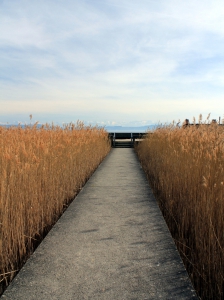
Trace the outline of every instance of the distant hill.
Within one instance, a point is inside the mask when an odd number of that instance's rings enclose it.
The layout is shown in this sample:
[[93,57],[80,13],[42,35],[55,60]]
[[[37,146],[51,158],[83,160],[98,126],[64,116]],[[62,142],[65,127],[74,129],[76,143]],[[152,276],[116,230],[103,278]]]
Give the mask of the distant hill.
[[[12,127],[19,127],[19,125],[22,129],[23,128],[31,126],[31,127],[34,125],[30,124],[32,125],[28,124],[27,125],[21,124],[17,125],[19,124],[15,125],[16,124],[0,124],[1,127],[9,128]],[[41,128],[42,126],[42,124],[37,124],[36,126],[37,128]]]
[[[146,125],[144,126],[104,126],[105,130],[112,133],[113,132],[126,132],[139,133],[143,133],[149,130],[155,129],[156,125]],[[28,124],[26,125],[22,124],[18,125],[12,124],[0,124],[0,126],[7,128],[14,127],[18,127],[19,125],[22,129],[23,128],[31,126]],[[37,128],[40,128],[44,125],[40,124],[37,124]],[[31,125],[32,127],[32,124]]]

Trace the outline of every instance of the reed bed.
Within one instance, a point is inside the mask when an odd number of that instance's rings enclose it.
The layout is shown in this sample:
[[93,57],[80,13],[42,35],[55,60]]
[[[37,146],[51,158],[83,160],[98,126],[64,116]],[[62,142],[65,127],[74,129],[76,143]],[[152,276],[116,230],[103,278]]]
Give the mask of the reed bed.
[[152,133],[148,133],[147,137],[137,146],[136,150],[164,216],[196,290],[201,299],[224,299],[224,186],[224,126],[202,124],[199,126],[188,126],[184,129],[173,125],[158,128]]
[[0,282],[7,284],[12,278],[17,270],[32,251],[36,243],[40,241],[46,233],[57,220],[69,203],[75,196],[93,172],[110,150],[110,143],[108,139],[108,134],[105,130],[94,127],[84,127],[82,123],[78,121],[77,125],[71,124],[63,128],[47,125],[38,128],[37,123],[33,126],[4,128],[0,126],[0,174],[1,178],[0,185]]

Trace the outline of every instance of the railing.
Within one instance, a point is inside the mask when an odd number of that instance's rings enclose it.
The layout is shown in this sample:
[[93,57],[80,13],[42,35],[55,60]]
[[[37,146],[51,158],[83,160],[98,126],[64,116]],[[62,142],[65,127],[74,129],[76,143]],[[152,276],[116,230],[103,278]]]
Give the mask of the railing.
[[122,132],[116,133],[117,132],[113,133],[109,133],[109,136],[111,140],[111,146],[114,147],[115,147],[117,138],[118,139],[120,140],[124,140],[128,139],[131,140],[131,144],[134,145],[136,139],[141,139],[147,134],[145,133],[120,133]]

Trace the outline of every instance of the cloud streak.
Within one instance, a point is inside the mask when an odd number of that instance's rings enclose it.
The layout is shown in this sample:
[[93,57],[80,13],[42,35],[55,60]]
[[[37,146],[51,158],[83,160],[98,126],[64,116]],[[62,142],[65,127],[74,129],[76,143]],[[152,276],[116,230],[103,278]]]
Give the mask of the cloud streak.
[[23,112],[49,115],[55,120],[61,120],[60,113],[70,116],[72,110],[76,118],[83,116],[106,122],[112,118],[119,122],[144,119],[151,119],[155,121],[159,118],[170,120],[177,117],[184,118],[186,114],[194,115],[205,110],[214,114],[222,114],[224,109],[223,101],[224,81],[223,73],[224,63],[224,21],[223,16],[224,4],[221,0],[209,1],[205,0],[182,2],[175,0],[143,1],[139,4],[135,1],[88,0],[84,1],[56,0],[32,2],[25,0],[0,2],[0,81],[2,114],[10,116],[10,108],[14,117]]

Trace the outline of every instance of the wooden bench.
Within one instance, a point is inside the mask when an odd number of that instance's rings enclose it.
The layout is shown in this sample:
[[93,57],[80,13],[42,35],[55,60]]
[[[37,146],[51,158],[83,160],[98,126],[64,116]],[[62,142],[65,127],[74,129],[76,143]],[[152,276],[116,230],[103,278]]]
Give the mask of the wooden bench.
[[121,140],[130,139],[133,146],[134,144],[136,139],[141,139],[147,134],[145,133],[133,133],[117,132],[119,133],[113,132],[115,133],[109,133],[109,137],[111,140],[111,146],[114,147],[115,147],[116,143],[116,140]]

